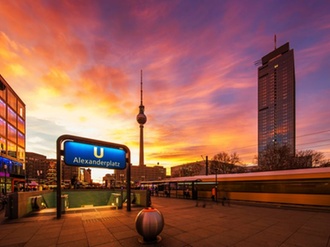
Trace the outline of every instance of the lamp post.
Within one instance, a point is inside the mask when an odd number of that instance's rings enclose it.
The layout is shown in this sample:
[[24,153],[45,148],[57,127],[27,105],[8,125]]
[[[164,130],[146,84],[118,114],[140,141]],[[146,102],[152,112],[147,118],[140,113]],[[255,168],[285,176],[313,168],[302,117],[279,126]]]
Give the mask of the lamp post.
[[215,186],[215,193],[216,191],[215,195],[215,199],[217,203],[218,189],[217,184],[218,186],[217,176],[218,168],[215,169],[216,175],[215,173],[216,176],[215,177],[216,181]]
[[124,177],[125,176],[122,172],[120,175],[121,183],[121,189],[123,189]]
[[4,177],[5,175],[4,180],[4,195],[6,195],[7,191],[6,187],[7,179],[6,181],[7,177],[6,175],[7,171],[7,165],[5,164],[3,165],[4,169]]
[[28,188],[29,182],[29,178],[28,175],[29,177],[28,171],[28,167],[30,166],[26,166],[26,181],[25,188],[24,188],[27,192]]
[[39,190],[41,190],[42,186],[41,188],[40,181],[40,177],[42,174],[42,170],[37,170],[38,182]]
[[206,156],[206,160],[205,161],[203,155],[201,155],[202,158],[205,163],[205,167],[206,171],[205,169],[205,174],[208,175],[208,156]]

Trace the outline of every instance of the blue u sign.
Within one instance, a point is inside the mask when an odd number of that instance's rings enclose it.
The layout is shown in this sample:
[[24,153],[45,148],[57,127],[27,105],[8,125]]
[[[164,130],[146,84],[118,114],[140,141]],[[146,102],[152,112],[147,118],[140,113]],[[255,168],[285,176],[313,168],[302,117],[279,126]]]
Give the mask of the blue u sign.
[[68,141],[64,143],[64,160],[65,164],[73,166],[88,167],[104,168],[115,169],[126,169],[126,153],[124,150],[115,148],[101,146],[97,146],[89,144],[76,142],[72,141]]

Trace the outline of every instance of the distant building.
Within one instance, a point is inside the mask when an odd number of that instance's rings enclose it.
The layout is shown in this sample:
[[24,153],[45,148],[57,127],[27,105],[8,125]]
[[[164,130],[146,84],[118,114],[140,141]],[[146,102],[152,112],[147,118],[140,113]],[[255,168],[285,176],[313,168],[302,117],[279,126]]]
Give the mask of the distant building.
[[46,156],[39,154],[31,152],[26,152],[26,163],[25,167],[26,173],[26,180],[29,184],[32,181],[40,181],[44,182],[46,180],[47,172],[47,171],[49,167],[49,163]]
[[295,138],[296,134],[295,125],[295,77],[294,54],[293,49],[290,49],[288,42],[263,57],[261,61],[262,63],[260,67],[258,67],[258,151],[259,155],[269,145],[287,145],[291,147],[293,154],[295,151]]
[[85,184],[91,184],[92,182],[91,173],[91,169],[89,168],[81,168],[80,167],[79,172],[78,180]]
[[[182,177],[189,176],[206,175],[206,163],[203,159],[203,161],[198,161],[185,164],[171,167],[171,177]],[[208,174],[210,174],[210,171],[208,171]]]
[[[75,166],[69,166],[62,163],[62,181],[66,180],[70,180],[74,178],[79,179],[81,176],[81,174],[85,175],[84,170],[86,169]],[[80,169],[83,169],[83,172],[80,171]],[[83,179],[82,181],[84,181]]]
[[[137,166],[131,166],[131,179],[132,185],[133,187],[139,183],[141,181],[147,181],[160,180],[166,178],[166,170],[167,169],[162,166],[152,166],[154,167],[144,165],[142,165]],[[127,182],[126,181],[126,169],[124,170],[115,170],[114,174],[113,175],[113,181],[115,181],[116,185]]]
[[11,87],[0,74],[0,148],[1,152],[0,159],[0,176],[1,180],[0,184],[1,192],[13,191],[17,184],[25,182],[25,176],[24,172],[25,166],[26,133],[26,109],[25,104]]
[[[56,168],[57,160],[55,159],[49,159],[45,156],[37,153],[30,152],[26,152],[26,180],[29,182],[34,181],[42,183],[40,184],[54,185],[56,184],[57,176],[57,172]],[[65,180],[71,180],[72,178],[79,179],[83,179],[82,182],[91,182],[91,172],[88,173],[88,169],[80,168],[75,166],[71,166],[65,165],[62,161],[62,182]]]

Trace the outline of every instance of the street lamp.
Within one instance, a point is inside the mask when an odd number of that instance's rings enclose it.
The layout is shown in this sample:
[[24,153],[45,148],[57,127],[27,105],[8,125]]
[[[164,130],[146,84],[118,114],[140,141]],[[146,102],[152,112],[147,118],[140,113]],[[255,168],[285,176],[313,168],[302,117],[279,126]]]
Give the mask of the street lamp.
[[40,177],[42,174],[42,170],[37,170],[38,182],[39,190],[41,190],[42,186],[41,188],[40,181]]
[[215,175],[216,180],[215,185],[215,193],[216,191],[215,197],[216,203],[217,201],[218,191],[217,184],[218,186],[217,176],[218,168],[215,168],[216,175],[215,173],[216,177]]
[[122,172],[120,175],[121,183],[121,189],[123,189],[124,177],[125,176]]
[[205,174],[208,175],[208,156],[206,156],[206,160],[205,161],[203,155],[201,155],[202,158],[205,163],[205,167],[206,171],[205,169]]
[[6,195],[7,191],[6,186],[7,180],[6,182],[7,176],[6,178],[7,169],[7,165],[5,164],[3,165],[4,171],[5,178],[4,176],[5,180],[4,178],[4,195]]

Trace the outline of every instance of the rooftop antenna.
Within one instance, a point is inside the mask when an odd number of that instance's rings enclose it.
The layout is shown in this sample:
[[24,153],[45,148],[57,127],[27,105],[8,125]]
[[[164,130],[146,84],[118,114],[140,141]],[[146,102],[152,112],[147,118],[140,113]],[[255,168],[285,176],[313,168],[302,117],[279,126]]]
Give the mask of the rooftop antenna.
[[274,50],[276,50],[276,33],[274,36]]

